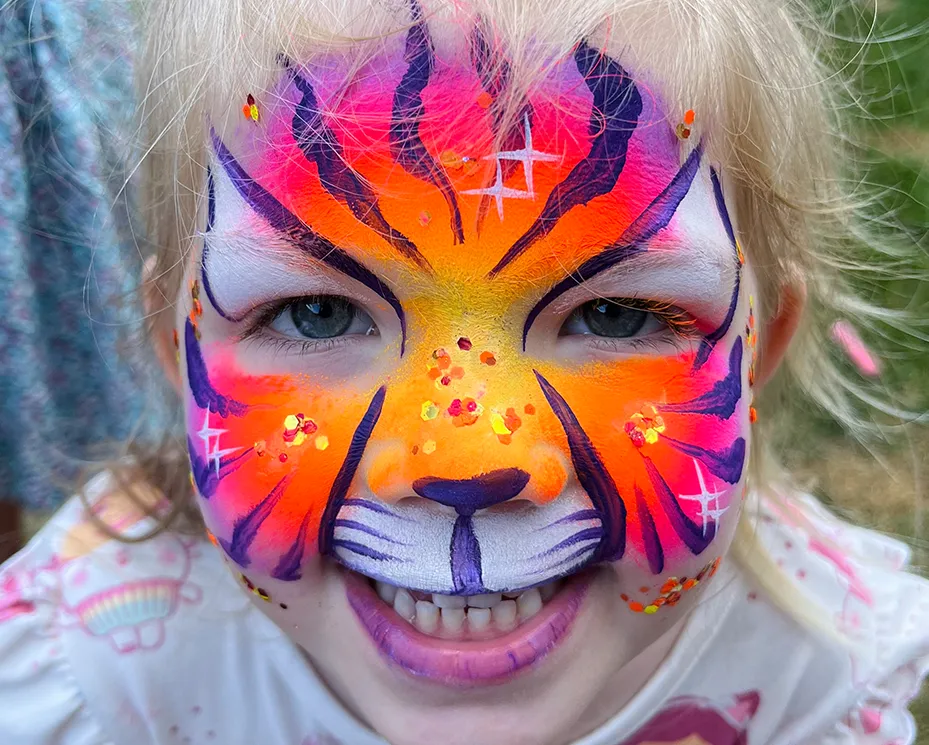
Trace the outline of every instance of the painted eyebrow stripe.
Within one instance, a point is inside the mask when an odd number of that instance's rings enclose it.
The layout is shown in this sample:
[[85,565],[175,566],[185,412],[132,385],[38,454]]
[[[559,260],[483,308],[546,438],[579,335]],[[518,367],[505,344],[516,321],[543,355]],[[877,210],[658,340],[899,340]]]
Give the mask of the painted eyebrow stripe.
[[584,262],[568,276],[553,287],[532,307],[524,323],[522,338],[523,351],[525,351],[527,335],[535,319],[552,301],[565,292],[622,262],[647,250],[642,244],[668,225],[679,206],[689,191],[699,170],[702,154],[702,145],[694,149],[667,187],[652,201],[624,232],[618,241]]
[[576,206],[586,204],[596,197],[609,193],[615,186],[625,166],[628,144],[636,129],[643,106],[641,97],[635,84],[623,68],[614,60],[582,41],[574,53],[577,68],[594,97],[590,123],[590,133],[599,132],[594,138],[587,156],[575,165],[567,177],[552,190],[540,215],[525,233],[513,245],[486,276],[493,278],[537,241],[549,233],[566,213]]
[[603,464],[599,454],[568,404],[552,385],[538,371],[533,370],[545,397],[551,406],[566,435],[573,465],[579,481],[598,513],[603,528],[603,537],[596,550],[596,559],[606,561],[616,561],[625,554],[627,513],[625,504],[611,476]]
[[698,371],[708,360],[718,341],[724,337],[731,326],[738,303],[741,285],[742,264],[739,255],[738,247],[731,220],[725,201],[720,181],[715,169],[711,169],[711,178],[715,201],[719,214],[731,243],[736,262],[737,270],[734,287],[726,317],[720,326],[705,337],[700,346],[693,365],[692,372]]
[[[381,386],[374,395],[352,436],[347,453],[330,489],[329,497],[320,520],[317,542],[320,554],[330,553],[333,543],[334,525],[372,433],[381,413],[386,393],[386,386]],[[294,543],[282,557],[272,573],[274,578],[284,581],[296,581],[300,578],[309,524],[316,510],[312,508],[306,512]]]
[[381,280],[366,267],[329,241],[309,228],[248,174],[235,158],[211,126],[211,138],[214,150],[227,176],[240,195],[255,213],[264,219],[280,234],[293,245],[316,259],[371,289],[393,308],[398,317],[401,327],[401,357],[405,351],[406,333],[406,321],[404,312],[399,300]]
[[405,55],[409,65],[394,93],[389,139],[392,156],[406,172],[419,179],[433,184],[442,194],[448,206],[455,244],[464,243],[462,220],[454,189],[445,172],[428,151],[420,136],[420,125],[425,113],[422,93],[429,83],[434,66],[434,53],[419,3],[411,0],[412,25],[406,38]]
[[404,235],[390,225],[380,210],[378,199],[373,190],[345,161],[343,149],[335,134],[323,119],[315,93],[309,81],[293,70],[292,81],[302,96],[295,108],[292,120],[292,133],[297,144],[306,159],[316,164],[321,185],[329,194],[348,208],[356,219],[384,239],[402,255],[424,269],[431,271],[431,267],[415,245]]

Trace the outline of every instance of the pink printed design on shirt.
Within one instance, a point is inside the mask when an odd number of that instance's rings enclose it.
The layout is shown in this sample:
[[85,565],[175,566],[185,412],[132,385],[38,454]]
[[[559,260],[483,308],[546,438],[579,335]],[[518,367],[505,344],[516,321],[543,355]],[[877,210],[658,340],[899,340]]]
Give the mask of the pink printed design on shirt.
[[322,733],[308,736],[302,741],[301,745],[342,745],[342,743],[331,735],[327,733]]
[[174,615],[182,603],[196,604],[202,600],[202,589],[189,580],[195,544],[171,534],[162,534],[156,538],[138,544],[122,545],[111,543],[92,553],[67,562],[59,572],[61,597],[58,620],[63,628],[78,626],[91,636],[107,639],[117,653],[124,654],[139,650],[156,650],[164,643],[166,621]]
[[672,700],[630,738],[617,745],[643,745],[647,744],[692,745],[749,745],[748,729],[761,703],[760,693],[753,690],[738,694],[726,701],[714,701],[696,696],[679,697]]
[[0,575],[0,623],[18,616],[34,612],[35,604],[25,598],[20,581],[14,574],[10,573],[6,575]]

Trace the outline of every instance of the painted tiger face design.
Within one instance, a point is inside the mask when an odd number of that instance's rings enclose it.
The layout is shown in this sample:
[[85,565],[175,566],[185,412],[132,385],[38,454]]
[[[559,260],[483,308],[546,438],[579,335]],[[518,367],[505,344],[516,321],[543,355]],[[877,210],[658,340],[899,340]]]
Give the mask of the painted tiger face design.
[[[187,375],[188,448],[206,524],[225,553],[245,573],[299,588],[320,561],[336,561],[352,573],[381,582],[381,597],[393,604],[401,590],[420,601],[430,595],[456,624],[465,597],[518,602],[535,587],[548,601],[556,581],[582,577],[599,565],[631,566],[656,584],[699,575],[721,554],[738,517],[750,428],[748,380],[754,346],[744,265],[717,174],[698,139],[682,141],[658,98],[615,60],[583,42],[505,117],[509,70],[476,30],[467,54],[442,59],[421,22],[412,26],[402,43],[350,74],[336,56],[301,65],[283,59],[279,85],[245,105],[246,117],[231,131],[211,131],[212,158],[202,260],[190,278],[191,302],[180,332]],[[528,651],[486,667],[487,679],[510,672],[540,656]],[[409,670],[427,667],[420,654],[394,645],[387,653]],[[364,624],[380,623],[369,601],[351,601]],[[655,614],[664,604],[629,599],[629,608]],[[583,600],[579,590],[561,611],[566,619]],[[551,644],[569,623],[547,629]]]

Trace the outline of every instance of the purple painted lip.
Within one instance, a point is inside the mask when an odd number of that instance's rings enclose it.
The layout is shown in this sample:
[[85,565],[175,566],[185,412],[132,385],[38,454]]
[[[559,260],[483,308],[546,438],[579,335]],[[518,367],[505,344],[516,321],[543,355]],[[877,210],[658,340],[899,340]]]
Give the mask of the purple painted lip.
[[531,619],[511,632],[497,638],[479,641],[438,639],[421,633],[401,618],[379,598],[365,577],[353,572],[344,572],[348,602],[383,657],[412,675],[449,686],[462,687],[475,687],[505,682],[519,672],[537,663],[561,643],[568,633],[581,607],[590,583],[590,577],[586,573],[570,578],[554,597]]

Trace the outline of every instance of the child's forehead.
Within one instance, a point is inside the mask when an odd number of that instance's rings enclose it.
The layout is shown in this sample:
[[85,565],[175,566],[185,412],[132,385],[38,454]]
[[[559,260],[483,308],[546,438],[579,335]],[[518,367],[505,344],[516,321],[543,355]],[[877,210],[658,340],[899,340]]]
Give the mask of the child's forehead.
[[626,70],[621,61],[583,43],[519,88],[505,59],[483,59],[472,50],[440,56],[413,28],[403,49],[384,52],[358,66],[335,54],[299,64],[284,59],[279,80],[266,93],[244,94],[239,122],[213,141],[226,155],[217,159],[221,170],[247,175],[271,200],[335,246],[352,246],[371,255],[384,254],[383,239],[421,268],[437,261],[454,272],[475,264],[471,251],[456,252],[461,263],[449,258],[449,247],[481,248],[481,264],[492,275],[514,262],[525,279],[550,274],[561,253],[584,256],[617,239],[682,177],[687,181],[676,204],[702,176],[698,140],[682,138],[674,125],[686,118],[683,112],[667,112],[647,80]]

